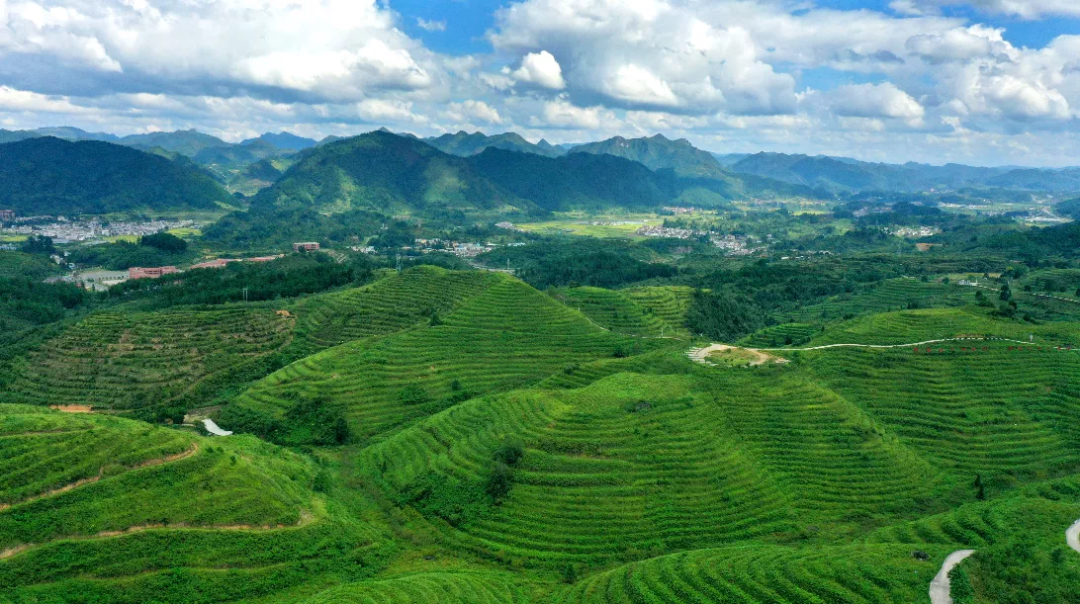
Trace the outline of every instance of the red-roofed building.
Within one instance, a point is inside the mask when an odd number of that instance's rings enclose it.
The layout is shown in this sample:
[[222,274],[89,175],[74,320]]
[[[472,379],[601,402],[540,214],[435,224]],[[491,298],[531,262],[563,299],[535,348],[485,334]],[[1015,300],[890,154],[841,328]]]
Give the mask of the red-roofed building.
[[164,275],[179,273],[178,269],[174,266],[165,266],[163,267],[155,267],[151,268],[135,267],[129,268],[129,279],[142,279],[146,278],[157,279]]

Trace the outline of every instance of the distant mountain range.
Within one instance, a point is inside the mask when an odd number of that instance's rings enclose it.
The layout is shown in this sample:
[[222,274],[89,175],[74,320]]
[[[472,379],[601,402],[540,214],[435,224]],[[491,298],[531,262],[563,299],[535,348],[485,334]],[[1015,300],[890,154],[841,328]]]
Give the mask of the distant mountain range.
[[911,193],[934,191],[954,191],[966,188],[995,188],[1049,192],[1080,191],[1080,168],[1044,169],[1005,167],[989,168],[952,164],[936,166],[911,162],[904,164],[871,163],[847,158],[769,153],[758,153],[745,156],[723,156],[718,161],[728,160],[727,167],[734,172],[752,174],[794,184],[799,184],[835,193],[874,191]]
[[[68,141],[106,143],[109,155],[133,164],[135,155],[120,156],[112,147],[133,148],[172,163],[190,188],[193,174],[216,180],[229,191],[253,195],[265,207],[304,207],[330,213],[352,209],[377,209],[395,212],[514,209],[531,213],[574,208],[653,207],[660,205],[720,206],[733,201],[789,197],[865,199],[935,192],[971,197],[1080,192],[1080,169],[981,168],[961,165],[891,164],[864,162],[848,158],[770,153],[720,155],[698,149],[685,139],[671,140],[661,135],[632,139],[618,137],[591,143],[554,146],[542,140],[535,144],[512,132],[494,135],[462,132],[424,139],[383,130],[349,138],[329,136],[319,141],[284,132],[266,134],[234,144],[194,130],[118,136],[65,127],[25,131],[0,130],[0,146],[54,137]],[[128,208],[145,194],[145,183],[139,182],[128,200],[116,190],[95,205],[86,191],[69,193],[61,171],[55,187],[44,183],[39,196],[14,180],[0,194],[18,202],[21,208],[64,207],[63,212],[92,212],[91,208]],[[14,169],[12,153],[36,153],[44,162],[43,150],[50,149],[70,158],[72,151],[55,143],[6,148],[8,169]],[[84,161],[88,181],[114,178],[118,172]],[[203,207],[206,199],[222,200],[221,187],[204,190],[184,207]]]
[[97,214],[138,210],[213,209],[233,201],[233,197],[208,175],[189,161],[177,161],[124,146],[100,141],[68,141],[52,137],[36,137],[0,145],[0,208],[16,210],[20,215],[53,214]]
[[[814,196],[814,192],[808,188],[750,176],[746,178],[715,168],[717,177],[710,178],[688,169],[683,177],[672,168],[654,170],[640,162],[604,153],[573,153],[559,157],[548,157],[530,152],[508,151],[495,145],[512,139],[502,137],[475,154],[463,156],[444,153],[421,139],[380,131],[317,146],[304,152],[273,186],[262,191],[252,202],[257,205],[286,207],[305,206],[325,212],[370,209],[398,212],[513,209],[525,212],[608,207],[655,207],[668,203],[690,203],[716,205],[753,196]],[[670,165],[661,149],[650,154],[661,165]],[[468,146],[477,147],[488,141],[476,140]],[[465,145],[454,145],[463,152]]]

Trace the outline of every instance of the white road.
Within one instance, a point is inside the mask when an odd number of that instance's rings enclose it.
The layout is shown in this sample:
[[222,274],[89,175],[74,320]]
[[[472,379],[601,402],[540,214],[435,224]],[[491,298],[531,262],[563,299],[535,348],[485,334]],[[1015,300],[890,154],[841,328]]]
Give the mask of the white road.
[[214,435],[219,436],[228,436],[233,434],[233,432],[224,430],[217,425],[213,420],[209,419],[204,419],[203,422],[204,426],[208,432]]
[[1066,539],[1067,545],[1075,551],[1080,553],[1080,520],[1079,520],[1071,526],[1066,532]]
[[932,604],[953,604],[953,600],[950,594],[950,585],[949,574],[952,569],[964,560],[974,554],[975,550],[959,550],[949,555],[946,559],[941,569],[930,584],[929,594]]

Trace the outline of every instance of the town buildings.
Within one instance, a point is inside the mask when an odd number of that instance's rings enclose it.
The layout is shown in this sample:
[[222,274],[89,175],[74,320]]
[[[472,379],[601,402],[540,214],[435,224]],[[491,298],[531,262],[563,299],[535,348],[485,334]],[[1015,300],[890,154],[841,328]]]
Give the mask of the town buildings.
[[320,244],[316,242],[300,242],[296,243],[293,243],[294,252],[307,251],[316,251],[320,249]]
[[162,267],[145,268],[143,267],[133,267],[128,269],[128,278],[132,280],[145,278],[156,279],[164,275],[173,274],[180,272],[175,266],[164,266]]

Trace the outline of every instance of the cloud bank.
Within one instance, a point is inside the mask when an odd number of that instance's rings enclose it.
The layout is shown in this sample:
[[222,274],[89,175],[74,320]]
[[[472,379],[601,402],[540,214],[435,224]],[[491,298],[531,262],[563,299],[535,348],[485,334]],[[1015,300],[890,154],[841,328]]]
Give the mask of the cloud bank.
[[[499,9],[483,39],[486,51],[455,54],[431,50],[423,37],[456,31],[454,21],[433,21],[395,12],[394,4],[367,0],[0,0],[0,127],[19,128],[64,124],[123,133],[196,127],[232,141],[281,128],[312,136],[356,133],[384,126],[428,136],[454,130],[518,131],[530,138],[564,142],[662,132],[719,152],[778,151],[839,154],[875,160],[985,163],[1077,164],[1080,99],[1080,27],[1036,49],[1014,45],[1003,28],[946,16],[952,0],[896,0],[885,10],[837,10],[777,0],[516,0]],[[1080,17],[1080,4],[1063,0],[981,0],[972,4],[982,14],[1024,19]]]

